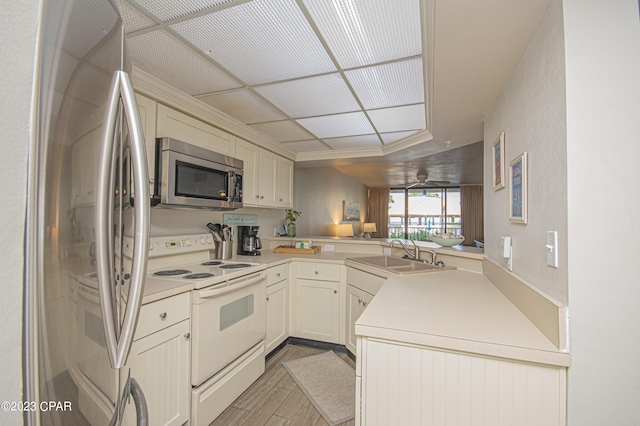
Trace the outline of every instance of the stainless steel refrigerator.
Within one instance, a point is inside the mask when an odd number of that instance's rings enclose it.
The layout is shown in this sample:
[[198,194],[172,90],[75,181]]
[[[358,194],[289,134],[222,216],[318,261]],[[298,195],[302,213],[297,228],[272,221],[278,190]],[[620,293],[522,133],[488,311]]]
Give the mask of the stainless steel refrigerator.
[[[127,188],[136,192],[134,200],[149,200],[149,181],[142,129],[134,94],[127,72],[129,68],[121,20],[114,0],[48,0],[43,2],[37,50],[37,71],[34,102],[38,111],[34,129],[37,133],[37,146],[31,152],[36,169],[31,172],[27,218],[27,279],[24,318],[25,401],[32,402],[36,409],[24,411],[27,425],[120,424],[123,413],[137,410],[138,424],[147,424],[147,412],[144,391],[130,375],[126,364],[141,305],[147,260],[150,206],[148,202],[124,204]],[[124,237],[133,238],[133,252],[122,250]],[[50,409],[39,404],[61,403]]]

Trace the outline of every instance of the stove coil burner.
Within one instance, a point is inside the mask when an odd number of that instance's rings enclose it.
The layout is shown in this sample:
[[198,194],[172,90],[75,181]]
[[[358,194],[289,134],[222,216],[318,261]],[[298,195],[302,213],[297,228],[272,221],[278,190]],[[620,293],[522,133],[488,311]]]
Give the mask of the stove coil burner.
[[207,266],[215,266],[220,265],[224,262],[220,261],[208,261],[203,263],[200,265]]
[[188,275],[187,275],[182,278],[184,279],[202,279],[214,276],[214,274],[210,273],[196,273]]
[[220,266],[220,269],[239,269],[253,266],[251,264],[243,263],[237,263],[235,264],[227,264]]
[[165,270],[159,271],[154,273],[154,275],[159,276],[173,276],[187,274],[191,273],[191,271],[183,269],[176,269],[174,270]]

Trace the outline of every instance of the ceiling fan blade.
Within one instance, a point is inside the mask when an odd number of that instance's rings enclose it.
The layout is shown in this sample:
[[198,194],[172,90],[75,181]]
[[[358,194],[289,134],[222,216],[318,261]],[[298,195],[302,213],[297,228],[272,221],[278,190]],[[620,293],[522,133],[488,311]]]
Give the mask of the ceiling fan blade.
[[421,184],[423,184],[423,182],[417,182],[415,183],[414,183],[410,185],[406,186],[406,189],[409,189]]
[[426,182],[429,184],[434,185],[450,184],[450,181],[442,181],[430,180]]

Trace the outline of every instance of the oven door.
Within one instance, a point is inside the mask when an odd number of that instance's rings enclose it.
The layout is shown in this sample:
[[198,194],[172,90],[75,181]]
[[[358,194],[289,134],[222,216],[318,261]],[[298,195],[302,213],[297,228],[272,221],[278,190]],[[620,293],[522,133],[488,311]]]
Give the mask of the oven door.
[[230,191],[235,189],[230,185],[234,171],[232,167],[191,156],[181,153],[167,150],[162,152],[161,204],[165,204],[208,208],[233,208]]
[[264,272],[252,274],[194,292],[192,319],[192,385],[198,386],[265,338],[266,332],[266,273]]

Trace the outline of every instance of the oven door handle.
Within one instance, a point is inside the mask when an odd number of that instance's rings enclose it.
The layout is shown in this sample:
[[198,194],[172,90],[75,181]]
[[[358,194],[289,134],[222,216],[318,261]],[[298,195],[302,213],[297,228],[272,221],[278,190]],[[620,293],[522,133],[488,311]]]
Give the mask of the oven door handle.
[[226,286],[219,288],[207,290],[202,290],[198,292],[198,298],[202,299],[215,297],[247,287],[257,283],[265,278],[266,274],[262,271],[261,273],[235,279],[230,280]]

